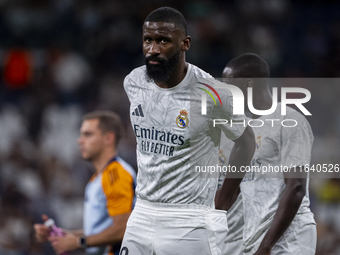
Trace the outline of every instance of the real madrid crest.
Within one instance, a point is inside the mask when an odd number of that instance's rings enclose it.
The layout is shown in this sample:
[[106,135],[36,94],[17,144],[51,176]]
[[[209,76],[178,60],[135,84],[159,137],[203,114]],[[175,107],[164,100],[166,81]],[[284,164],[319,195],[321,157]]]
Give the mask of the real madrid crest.
[[261,135],[259,135],[256,140],[256,150],[260,148],[259,147],[261,146]]
[[223,153],[223,150],[220,149],[219,152],[219,163],[221,166],[225,164],[226,162],[226,157]]
[[184,109],[182,110],[181,110],[179,115],[176,118],[176,123],[178,127],[183,128],[187,127],[189,122],[188,116],[188,112]]

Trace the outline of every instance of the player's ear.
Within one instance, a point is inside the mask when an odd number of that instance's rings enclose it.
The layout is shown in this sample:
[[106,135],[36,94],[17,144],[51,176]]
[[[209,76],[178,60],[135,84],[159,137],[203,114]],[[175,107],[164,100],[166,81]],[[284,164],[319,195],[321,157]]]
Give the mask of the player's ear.
[[189,50],[191,43],[191,37],[189,36],[187,36],[182,40],[181,45],[181,49],[182,51],[186,51]]
[[106,135],[106,142],[108,145],[115,144],[116,137],[114,132],[107,132]]

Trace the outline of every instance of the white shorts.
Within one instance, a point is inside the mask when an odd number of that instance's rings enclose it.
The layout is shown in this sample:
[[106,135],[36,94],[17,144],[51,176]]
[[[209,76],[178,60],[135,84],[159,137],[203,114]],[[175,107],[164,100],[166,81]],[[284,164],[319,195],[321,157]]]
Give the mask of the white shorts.
[[134,209],[128,221],[120,252],[121,255],[184,255],[221,255],[220,246],[225,239],[228,231],[227,224],[226,211],[216,210],[205,206],[197,205],[187,205],[173,204],[153,203],[138,199]]
[[224,247],[222,249],[222,255],[243,255],[243,240],[242,238],[234,241],[225,242],[224,244]]

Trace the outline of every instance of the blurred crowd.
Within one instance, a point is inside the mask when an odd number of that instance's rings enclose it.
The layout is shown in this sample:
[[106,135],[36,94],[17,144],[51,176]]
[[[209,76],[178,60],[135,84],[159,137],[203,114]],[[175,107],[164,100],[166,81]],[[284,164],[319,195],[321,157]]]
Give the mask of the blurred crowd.
[[[101,0],[1,0],[0,5],[0,68],[1,72],[0,87],[0,254],[17,255],[39,255],[54,254],[50,246],[38,244],[33,238],[33,222],[42,222],[40,214],[44,213],[55,219],[58,226],[70,229],[82,228],[82,212],[84,188],[93,172],[91,165],[80,158],[77,142],[82,115],[89,111],[99,109],[113,110],[121,116],[126,127],[126,133],[119,149],[119,155],[136,168],[135,139],[129,121],[129,103],[122,86],[124,78],[132,69],[144,63],[142,52],[142,25],[145,18],[152,10],[161,6],[171,6],[181,11],[187,19],[189,34],[192,38],[192,45],[187,54],[187,61],[196,65],[216,77],[220,76],[225,65],[231,58],[246,52],[258,53],[270,64],[272,77],[311,77],[321,79],[316,83],[303,86],[311,91],[312,100],[307,106],[314,116],[308,118],[315,135],[312,163],[340,164],[340,112],[340,86],[335,78],[340,76],[340,4],[325,1],[257,0],[241,0],[237,1],[207,0],[184,1],[174,0],[161,1],[129,0],[119,1]],[[311,205],[318,224],[318,254],[327,255],[340,254],[340,179],[335,178],[311,179],[310,191]]]

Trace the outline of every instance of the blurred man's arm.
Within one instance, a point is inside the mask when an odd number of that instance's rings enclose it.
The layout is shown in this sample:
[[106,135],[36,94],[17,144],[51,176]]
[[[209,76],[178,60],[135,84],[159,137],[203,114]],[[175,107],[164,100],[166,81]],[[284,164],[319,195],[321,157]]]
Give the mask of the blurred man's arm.
[[234,140],[235,143],[231,152],[229,162],[230,166],[236,167],[237,171],[236,173],[232,173],[228,172],[218,195],[216,199],[216,209],[227,210],[231,207],[235,193],[239,186],[245,173],[241,173],[240,170],[241,166],[249,166],[252,158],[255,151],[255,137],[252,128],[248,126],[243,133],[238,139]]
[[90,236],[87,237],[87,244],[89,247],[94,246],[99,246],[113,244],[121,242],[123,238],[125,232],[126,226],[126,224],[130,215],[130,213],[126,213],[126,214],[117,215],[112,217],[114,221],[114,224],[109,227],[102,232],[98,234]]
[[84,234],[83,229],[68,231],[63,229],[65,233],[70,233],[78,237],[85,235]]
[[[99,233],[94,235],[86,236],[86,241],[87,247],[111,245],[121,242],[123,238],[126,226],[127,221],[131,213],[127,213],[125,214],[117,215],[112,217],[114,223],[103,231]],[[70,232],[63,237],[50,237],[49,240],[55,250],[58,254],[68,251],[71,251],[80,248],[79,240],[79,236],[74,235]]]

